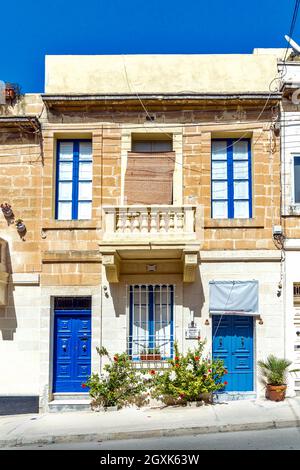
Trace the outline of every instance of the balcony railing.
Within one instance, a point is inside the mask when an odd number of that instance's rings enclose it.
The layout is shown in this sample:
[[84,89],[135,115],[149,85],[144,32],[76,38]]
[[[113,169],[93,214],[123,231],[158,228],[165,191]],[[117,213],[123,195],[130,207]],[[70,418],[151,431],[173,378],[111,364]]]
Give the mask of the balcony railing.
[[145,361],[149,362],[162,361],[166,361],[172,358],[174,353],[174,342],[173,335],[167,334],[163,334],[163,330],[157,331],[157,335],[149,335],[147,331],[141,329],[141,333],[134,335],[130,335],[127,339],[127,352],[130,358],[134,361]]
[[104,207],[105,219],[104,240],[137,240],[145,238],[150,239],[172,238],[177,239],[197,239],[198,225],[198,218],[199,207],[193,205],[171,206],[154,205],[152,206],[130,206]]

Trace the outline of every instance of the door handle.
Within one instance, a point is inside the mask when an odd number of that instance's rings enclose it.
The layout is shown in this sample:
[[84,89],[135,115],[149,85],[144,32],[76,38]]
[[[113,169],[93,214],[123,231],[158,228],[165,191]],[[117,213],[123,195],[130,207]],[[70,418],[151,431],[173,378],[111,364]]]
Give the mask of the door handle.
[[67,347],[65,344],[63,345],[62,346],[63,351],[66,351]]
[[83,351],[86,351],[87,347],[85,344],[82,346]]

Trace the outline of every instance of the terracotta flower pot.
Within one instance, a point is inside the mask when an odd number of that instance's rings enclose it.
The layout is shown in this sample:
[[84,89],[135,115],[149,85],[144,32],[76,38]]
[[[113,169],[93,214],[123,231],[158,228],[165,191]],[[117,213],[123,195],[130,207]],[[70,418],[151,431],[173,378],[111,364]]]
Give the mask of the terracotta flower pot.
[[277,401],[275,402],[282,401],[285,399],[285,398],[287,386],[285,385],[273,385],[267,384],[266,389],[266,398],[272,401]]
[[5,92],[6,94],[6,99],[13,100],[14,100],[16,93],[14,87],[8,84],[7,83]]
[[147,361],[157,360],[161,360],[161,355],[159,354],[141,354],[140,357],[141,360],[144,361],[149,360]]

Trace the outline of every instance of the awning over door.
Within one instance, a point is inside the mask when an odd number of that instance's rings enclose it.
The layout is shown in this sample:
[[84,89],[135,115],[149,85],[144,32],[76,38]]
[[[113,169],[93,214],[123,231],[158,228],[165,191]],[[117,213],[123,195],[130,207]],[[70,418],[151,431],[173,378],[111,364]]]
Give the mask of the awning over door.
[[258,315],[258,281],[254,280],[248,281],[233,281],[209,281],[209,310],[210,314],[227,314],[231,315],[233,314]]

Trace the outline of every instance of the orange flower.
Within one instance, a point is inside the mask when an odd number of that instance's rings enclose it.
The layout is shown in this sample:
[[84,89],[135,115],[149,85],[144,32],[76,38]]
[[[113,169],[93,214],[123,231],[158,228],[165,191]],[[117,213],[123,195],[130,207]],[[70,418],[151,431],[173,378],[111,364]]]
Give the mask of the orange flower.
[[228,383],[227,381],[224,381],[224,382],[225,387]]
[[179,364],[175,364],[176,367],[180,367],[180,365]]
[[86,388],[88,386],[84,383],[82,383],[81,386],[82,388]]
[[195,360],[198,361],[200,360],[200,357],[199,356],[195,356]]
[[156,373],[156,371],[154,370],[150,370],[150,374],[153,375],[157,374]]
[[118,360],[118,356],[116,355],[115,354],[114,358],[113,358],[116,363]]
[[178,361],[179,359],[179,357],[177,356],[175,356],[175,361]]

